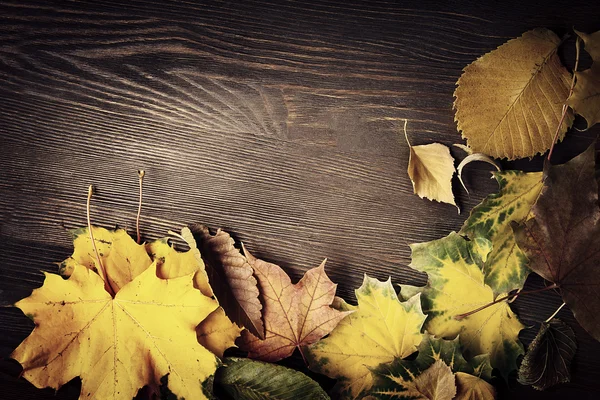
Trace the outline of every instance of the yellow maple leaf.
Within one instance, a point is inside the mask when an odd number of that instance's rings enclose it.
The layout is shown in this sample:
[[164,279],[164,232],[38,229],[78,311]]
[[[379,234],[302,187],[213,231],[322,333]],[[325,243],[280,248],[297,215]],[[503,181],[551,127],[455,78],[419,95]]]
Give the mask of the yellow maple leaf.
[[341,396],[348,398],[356,398],[372,386],[373,380],[370,368],[392,361],[397,358],[404,358],[415,352],[423,337],[421,327],[426,317],[421,310],[420,294],[404,302],[399,301],[390,280],[383,282],[365,275],[362,286],[355,291],[358,302],[357,308],[341,302],[340,310],[356,310],[337,325],[328,337],[309,347],[307,355],[310,369],[338,380],[337,389]]
[[[135,242],[124,229],[108,230],[101,227],[92,227],[94,239],[100,260],[108,279],[107,284],[116,292],[148,268],[152,261],[144,246]],[[74,248],[73,254],[61,264],[60,271],[63,276],[69,276],[75,264],[81,264],[98,273],[97,258],[89,234],[89,229],[85,227],[73,231],[74,238],[73,242]]]
[[214,372],[218,364],[216,356],[199,344],[194,328],[218,306],[216,301],[204,295],[193,287],[192,274],[168,280],[157,278],[155,263],[130,282],[120,287],[114,298],[105,290],[103,279],[84,265],[74,264],[69,279],[47,273],[43,286],[15,305],[27,315],[31,316],[36,325],[30,336],[23,341],[11,356],[23,365],[23,376],[37,387],[51,387],[56,389],[77,376],[81,377],[82,384],[80,398],[132,399],[143,385],[159,385],[161,378],[168,374],[168,388],[179,397],[204,399],[203,384]]
[[468,313],[490,303],[505,294],[494,296],[493,289],[484,283],[484,276],[481,269],[491,249],[491,242],[483,238],[478,238],[468,241],[453,231],[448,237],[428,242],[411,245],[412,255],[411,268],[428,273],[428,284],[425,288],[402,287],[403,296],[410,296],[416,292],[422,292],[423,309],[429,316],[425,324],[425,329],[435,336],[450,339],[459,335],[464,354],[468,358],[482,354],[489,354],[492,367],[497,368],[505,378],[517,367],[516,360],[524,352],[523,347],[518,338],[519,331],[525,327],[519,321],[507,302],[499,302],[464,318],[456,319],[459,315]]
[[580,38],[584,41],[585,49],[590,55],[594,62],[590,68],[584,71],[575,73],[577,81],[572,94],[569,98],[568,105],[573,108],[576,113],[582,116],[586,119],[588,129],[600,121],[600,31],[591,34],[575,31]]
[[[571,80],[570,73],[563,67],[557,54],[560,39],[552,31],[545,29],[535,29],[524,33],[521,37],[511,40],[467,66],[457,83],[454,106],[456,110],[455,119],[458,129],[467,140],[469,146],[475,153],[483,153],[493,157],[513,159],[533,156],[546,151],[551,147],[555,133],[561,119],[562,107],[568,96]],[[573,121],[573,113],[569,110],[560,128],[560,141]]]
[[[214,293],[210,285],[203,261],[189,228],[182,228],[181,238],[185,240],[190,248],[184,252],[178,251],[171,246],[166,238],[160,239],[146,244],[147,251],[157,263],[157,274],[159,278],[169,279],[187,275],[191,273],[194,274],[194,286],[200,290],[206,297],[213,297]],[[198,342],[221,358],[225,350],[235,346],[235,340],[240,336],[241,328],[230,320],[220,306],[197,326]]]

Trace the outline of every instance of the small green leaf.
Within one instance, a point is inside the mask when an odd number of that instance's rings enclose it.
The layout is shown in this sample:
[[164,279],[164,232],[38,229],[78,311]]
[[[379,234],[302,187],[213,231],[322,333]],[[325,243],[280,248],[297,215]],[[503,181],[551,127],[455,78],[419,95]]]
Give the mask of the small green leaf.
[[317,383],[302,373],[282,366],[243,358],[225,358],[223,367],[219,368],[215,376],[215,384],[223,388],[232,398],[242,400],[288,400],[305,399],[326,400],[330,398]]
[[519,369],[518,380],[522,385],[532,385],[535,389],[542,390],[559,383],[570,382],[570,365],[577,347],[573,330],[565,323],[557,319],[552,319],[549,323],[543,322],[538,333],[530,345],[528,350]]

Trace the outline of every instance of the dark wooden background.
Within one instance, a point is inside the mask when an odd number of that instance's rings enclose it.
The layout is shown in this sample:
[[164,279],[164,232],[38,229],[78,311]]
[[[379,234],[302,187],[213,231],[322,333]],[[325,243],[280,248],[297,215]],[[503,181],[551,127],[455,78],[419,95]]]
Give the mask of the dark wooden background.
[[[471,165],[467,172],[471,198],[455,184],[462,215],[455,208],[415,197],[407,175],[408,149],[399,132],[406,117],[413,144],[461,142],[452,114],[453,87],[464,65],[534,26],[549,27],[562,36],[573,27],[590,32],[600,29],[600,8],[596,1],[535,4],[405,1],[161,1],[16,1],[0,2],[0,302],[8,306],[42,284],[41,270],[56,271],[56,264],[72,253],[68,229],[84,226],[87,185],[95,184],[98,192],[93,201],[93,223],[108,227],[118,225],[134,232],[137,192],[137,169],[146,169],[143,237],[152,240],[193,221],[226,228],[260,257],[280,264],[295,279],[328,256],[327,272],[344,298],[354,301],[353,290],[360,285],[364,272],[383,280],[391,275],[395,283],[424,284],[426,277],[409,269],[409,243],[433,240],[459,229],[470,209],[496,188],[485,165]],[[79,393],[76,381],[57,392],[36,389],[18,376],[19,366],[7,356],[29,334],[33,324],[15,307],[0,307],[0,399],[75,399]],[[574,361],[572,382],[543,393],[513,383],[500,389],[504,398],[594,398],[600,388],[600,345],[582,330],[566,308],[559,315],[577,331],[579,350]],[[525,344],[536,334],[538,322],[547,318],[562,302],[553,292],[518,299],[514,305],[524,323],[534,327],[522,332]],[[557,160],[563,161],[587,147],[600,128],[583,133],[573,132],[557,149]],[[540,169],[540,158],[504,165]],[[526,288],[541,287],[542,280],[531,277]],[[573,58],[572,45],[560,55]],[[453,148],[458,159],[465,154]]]

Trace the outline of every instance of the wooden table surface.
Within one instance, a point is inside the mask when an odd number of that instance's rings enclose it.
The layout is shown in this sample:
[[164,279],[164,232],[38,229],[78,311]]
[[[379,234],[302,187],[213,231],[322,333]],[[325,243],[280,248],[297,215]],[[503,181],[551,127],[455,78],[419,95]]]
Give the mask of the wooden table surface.
[[[8,306],[42,284],[42,271],[56,271],[56,264],[72,253],[68,230],[85,225],[85,201],[88,184],[98,187],[92,208],[93,223],[107,227],[117,225],[135,231],[138,168],[146,171],[142,225],[144,239],[155,239],[194,221],[227,229],[258,256],[281,265],[295,279],[328,256],[327,271],[342,297],[354,301],[353,290],[361,284],[364,273],[398,283],[425,284],[425,276],[409,269],[409,243],[438,239],[459,228],[472,207],[498,187],[489,177],[489,166],[469,165],[467,180],[472,190],[471,198],[455,184],[462,215],[454,207],[420,199],[414,194],[406,172],[409,150],[399,132],[406,118],[413,144],[460,143],[452,111],[454,85],[465,65],[509,39],[535,27],[549,27],[562,36],[573,27],[588,32],[600,29],[600,8],[597,2],[550,2],[540,7],[523,2],[482,5],[477,2],[377,1],[141,1],[1,1],[0,5],[0,302]],[[0,307],[0,399],[76,399],[79,388],[75,381],[57,392],[36,389],[19,376],[19,366],[7,356],[32,330],[32,324],[17,308]],[[580,345],[573,366],[573,381],[542,393],[515,384],[501,388],[502,398],[594,398],[600,387],[600,345],[578,326],[566,308],[558,315],[574,327]],[[547,318],[562,301],[553,293],[519,298],[513,305],[525,325],[531,326]],[[565,160],[587,147],[600,128],[583,133],[574,132],[556,149],[557,160]],[[507,167],[540,169],[540,159],[503,164]],[[530,343],[538,326],[522,331],[523,342]],[[544,283],[532,276],[525,287],[535,289]],[[451,152],[460,159],[464,154],[455,148]],[[572,46],[562,55],[573,56]]]

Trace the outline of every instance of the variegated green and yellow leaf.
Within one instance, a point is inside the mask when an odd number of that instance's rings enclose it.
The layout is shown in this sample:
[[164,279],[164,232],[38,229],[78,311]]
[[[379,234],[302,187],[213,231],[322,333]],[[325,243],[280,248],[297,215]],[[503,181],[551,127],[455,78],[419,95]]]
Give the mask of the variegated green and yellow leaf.
[[511,226],[512,221],[521,223],[528,219],[531,209],[539,196],[543,185],[541,172],[528,173],[508,170],[500,172],[494,174],[500,188],[499,192],[488,196],[477,206],[472,210],[470,216],[465,222],[460,232],[472,239],[479,238],[484,238],[492,241],[492,248],[483,267],[484,282],[493,289],[495,295],[521,288],[530,272],[527,266],[527,259],[516,243]]
[[427,273],[429,277],[428,286],[421,288],[424,313],[429,314],[424,329],[438,337],[453,338],[459,335],[464,355],[468,358],[483,354],[489,354],[492,367],[497,368],[504,377],[517,368],[516,359],[525,351],[517,336],[523,327],[507,302],[500,302],[461,319],[455,317],[477,309],[492,302],[503,295],[494,296],[492,289],[485,284],[482,266],[491,250],[491,242],[480,237],[470,241],[453,232],[447,237],[429,242],[411,245],[412,253],[412,268]]

